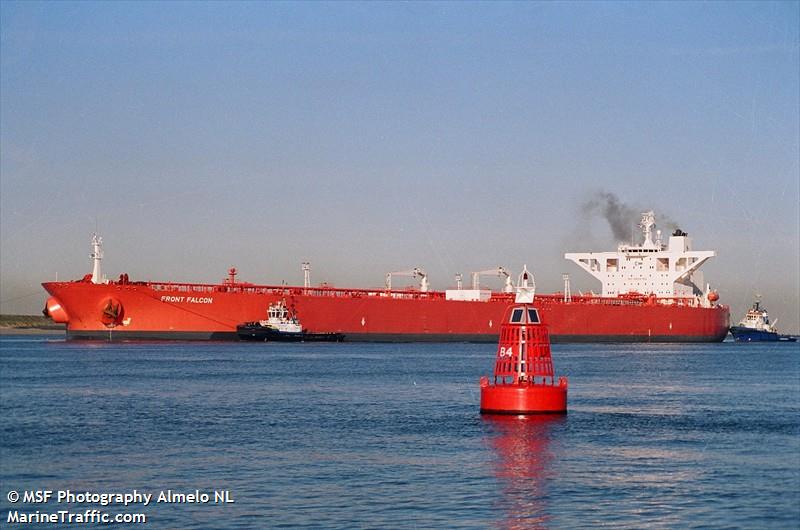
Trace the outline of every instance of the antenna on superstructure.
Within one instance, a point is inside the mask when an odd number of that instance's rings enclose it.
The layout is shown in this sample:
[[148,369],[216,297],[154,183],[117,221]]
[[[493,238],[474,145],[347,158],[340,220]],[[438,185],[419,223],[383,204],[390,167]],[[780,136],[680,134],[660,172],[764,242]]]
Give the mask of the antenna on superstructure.
[[647,212],[643,212],[639,225],[642,229],[644,241],[642,246],[645,248],[651,248],[655,247],[652,237],[652,230],[655,225],[655,216],[653,210]]
[[462,273],[457,273],[456,272],[455,277],[457,288],[458,290],[462,290],[463,284],[463,277]]

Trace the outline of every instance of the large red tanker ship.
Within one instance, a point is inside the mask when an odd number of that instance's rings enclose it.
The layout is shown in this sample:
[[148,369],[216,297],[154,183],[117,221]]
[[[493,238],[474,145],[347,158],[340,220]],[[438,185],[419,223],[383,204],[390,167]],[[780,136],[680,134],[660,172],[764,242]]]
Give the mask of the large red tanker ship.
[[[80,280],[42,284],[51,295],[43,311],[56,322],[65,323],[68,339],[237,339],[236,326],[242,323],[262,319],[271,304],[282,301],[292,309],[310,333],[343,333],[346,341],[496,341],[505,309],[513,300],[513,283],[503,268],[473,274],[473,289],[429,290],[426,274],[420,269],[388,274],[385,289],[349,289],[310,286],[310,266],[304,262],[305,280],[303,286],[258,285],[237,281],[235,268],[221,284],[172,283],[131,281],[124,273],[115,282],[104,279],[100,273],[101,241],[96,235],[93,240],[94,271]],[[652,211],[643,216],[644,245],[621,245],[616,253],[569,254],[565,255],[603,282],[603,295],[572,296],[566,274],[564,293],[536,296],[537,306],[551,325],[551,336],[554,342],[710,342],[723,340],[729,328],[729,307],[717,304],[718,295],[707,288],[701,292],[698,268],[714,251],[691,251],[688,235],[676,230],[666,246],[652,239]],[[502,293],[479,288],[480,274],[491,273],[506,277],[506,287]],[[393,274],[422,278],[420,288],[399,290],[390,288]]]

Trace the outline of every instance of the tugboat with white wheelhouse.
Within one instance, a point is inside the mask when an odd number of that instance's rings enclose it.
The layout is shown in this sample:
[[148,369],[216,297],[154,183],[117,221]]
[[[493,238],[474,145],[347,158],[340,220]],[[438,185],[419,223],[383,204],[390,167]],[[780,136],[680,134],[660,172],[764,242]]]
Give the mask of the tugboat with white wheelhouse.
[[240,340],[265,342],[265,341],[294,342],[318,341],[331,342],[341,342],[344,338],[343,334],[334,332],[322,333],[313,333],[303,329],[296,315],[288,309],[284,299],[268,306],[268,319],[254,322],[248,322],[237,326],[237,334]]
[[793,336],[779,334],[775,326],[777,319],[774,323],[770,323],[769,316],[767,310],[760,307],[760,301],[756,300],[751,308],[737,326],[732,326],[730,329],[732,335],[737,342],[774,342],[778,341],[789,342],[794,342],[798,339]]

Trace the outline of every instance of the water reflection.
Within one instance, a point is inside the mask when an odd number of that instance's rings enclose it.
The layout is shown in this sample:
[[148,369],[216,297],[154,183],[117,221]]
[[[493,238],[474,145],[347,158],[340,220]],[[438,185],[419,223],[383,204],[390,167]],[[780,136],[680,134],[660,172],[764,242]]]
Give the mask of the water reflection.
[[567,416],[558,415],[502,416],[486,415],[481,417],[487,427],[487,443],[495,453],[494,470],[500,491],[496,500],[498,507],[506,517],[496,525],[501,528],[516,529],[547,528],[549,519],[548,504],[550,499],[549,485],[556,475],[553,464],[558,443],[554,439],[555,431],[565,424]]

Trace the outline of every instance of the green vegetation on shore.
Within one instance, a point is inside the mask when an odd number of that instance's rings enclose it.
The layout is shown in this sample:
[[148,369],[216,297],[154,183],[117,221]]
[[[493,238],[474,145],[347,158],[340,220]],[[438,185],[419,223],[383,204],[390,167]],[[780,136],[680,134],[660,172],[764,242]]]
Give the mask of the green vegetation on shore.
[[65,325],[55,323],[48,318],[41,315],[0,315],[0,328],[9,329],[28,329],[51,330],[63,330]]

